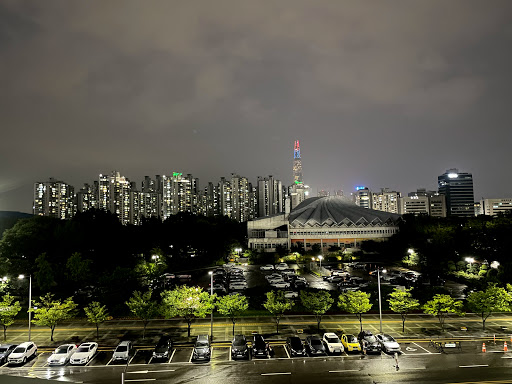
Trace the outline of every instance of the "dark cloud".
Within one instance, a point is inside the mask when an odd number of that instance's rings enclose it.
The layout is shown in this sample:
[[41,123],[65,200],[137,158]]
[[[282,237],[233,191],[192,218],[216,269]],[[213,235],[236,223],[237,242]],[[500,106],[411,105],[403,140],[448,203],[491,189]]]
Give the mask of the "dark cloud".
[[396,189],[406,193],[419,187],[435,188],[437,175],[454,166],[474,174],[476,197],[511,197],[512,182],[501,176],[508,173],[510,132],[511,47],[512,31],[509,18],[512,10],[510,1],[298,1],[96,1],[81,2],[35,1],[3,1],[0,7],[0,123],[3,129],[0,147],[0,210],[30,210],[32,182],[54,176],[77,186],[94,180],[98,173],[117,169],[133,180],[140,181],[143,176],[179,170],[200,177],[202,185],[235,171],[254,180],[259,175],[272,174],[290,184],[293,140],[301,139],[305,180],[314,188],[351,189],[358,184]]

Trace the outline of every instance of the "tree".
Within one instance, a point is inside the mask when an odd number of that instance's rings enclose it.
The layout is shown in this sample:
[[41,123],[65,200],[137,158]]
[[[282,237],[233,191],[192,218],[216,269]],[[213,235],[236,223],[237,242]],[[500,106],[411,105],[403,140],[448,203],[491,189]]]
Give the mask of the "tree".
[[191,322],[196,318],[204,318],[207,314],[211,313],[213,304],[212,299],[208,293],[204,291],[199,287],[191,287],[184,285],[176,288],[170,291],[165,291],[161,293],[163,307],[162,312],[166,318],[181,317],[187,322],[188,328],[188,337],[190,337]]
[[35,302],[34,306],[31,310],[34,314],[34,318],[32,322],[37,325],[44,326],[48,326],[51,330],[51,341],[54,341],[53,336],[57,324],[61,321],[72,317],[77,306],[71,296],[63,301],[54,298],[54,294],[48,293],[44,296],[41,296],[39,302]]
[[102,305],[98,302],[94,301],[84,308],[84,311],[87,317],[89,323],[95,324],[97,331],[97,338],[99,338],[99,325],[109,318],[109,314],[108,314],[106,306]]
[[289,310],[293,307],[294,303],[284,297],[284,293],[281,291],[271,291],[266,293],[267,300],[263,305],[273,316],[275,320],[276,324],[276,330],[279,334],[279,324],[284,312]]
[[402,333],[405,329],[405,322],[408,314],[413,310],[418,309],[420,305],[418,300],[413,298],[411,292],[413,288],[405,289],[395,288],[393,292],[389,294],[390,298],[388,299],[389,307],[392,311],[396,313],[400,313],[402,320]]
[[52,264],[48,259],[46,253],[42,253],[35,259],[38,269],[34,274],[36,282],[41,291],[46,291],[50,289],[56,285],[55,278],[55,268]]
[[229,317],[232,322],[233,328],[233,336],[235,332],[235,326],[236,320],[243,312],[247,310],[249,305],[246,297],[237,293],[236,295],[227,295],[216,299],[216,304],[218,312],[225,316]]
[[321,320],[323,316],[331,307],[334,302],[334,300],[329,293],[330,292],[325,291],[311,292],[301,291],[300,298],[302,305],[307,311],[312,312],[315,316],[317,323],[317,328],[319,332]]
[[485,291],[475,291],[470,293],[467,298],[467,303],[470,310],[481,315],[483,330],[485,330],[485,323],[488,317],[494,312],[499,312],[497,311],[505,312],[511,310],[510,306],[512,301],[512,298],[509,292],[505,289],[501,287],[497,287],[496,284],[490,284]]
[[434,315],[432,316],[437,316],[443,330],[446,317],[447,317],[448,313],[454,313],[460,316],[465,315],[462,311],[463,303],[460,301],[455,300],[450,296],[446,294],[436,294],[433,299],[424,304],[423,309],[424,309],[424,313]]
[[14,297],[8,294],[3,296],[2,301],[0,301],[0,322],[4,329],[4,340],[6,340],[6,333],[7,327],[13,324],[15,319],[21,308],[19,301],[14,302]]
[[79,252],[74,252],[68,259],[66,263],[66,273],[69,279],[76,283],[80,283],[87,280],[89,276],[90,272],[90,266],[92,261],[87,259],[83,259]]
[[157,301],[151,300],[152,292],[153,291],[149,290],[143,294],[139,291],[134,291],[132,296],[126,303],[132,313],[137,317],[143,321],[143,340],[145,337],[145,333],[147,325],[150,319],[155,318],[159,313]]
[[357,291],[350,291],[343,293],[339,296],[338,307],[343,311],[350,313],[355,314],[358,319],[360,323],[360,329],[362,332],[362,314],[368,312],[372,308],[372,304],[369,303],[370,294],[365,292]]

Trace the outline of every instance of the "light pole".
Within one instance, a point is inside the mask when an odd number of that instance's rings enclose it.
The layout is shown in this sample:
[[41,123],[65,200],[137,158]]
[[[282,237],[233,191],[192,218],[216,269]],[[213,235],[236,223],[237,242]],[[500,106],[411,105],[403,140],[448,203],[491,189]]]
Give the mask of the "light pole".
[[[380,269],[381,268],[377,267],[377,271],[378,289],[378,294],[379,312],[380,329],[380,333],[382,333],[382,318],[381,299],[381,295],[380,276]],[[387,270],[383,270],[383,273],[387,272],[385,271]]]
[[[29,275],[29,295],[28,314],[28,339],[30,342],[31,338],[31,275]],[[17,277],[21,280],[22,280],[26,277],[22,274],[21,274]]]
[[[211,327],[210,338],[210,342],[214,341],[213,340],[213,310],[214,310],[213,306],[213,302],[212,301],[211,318]],[[208,274],[209,274],[211,279],[210,291],[211,299],[213,296],[213,271],[209,271]]]
[[319,263],[320,270],[322,267],[321,263],[322,263],[323,256],[319,255],[318,257]]

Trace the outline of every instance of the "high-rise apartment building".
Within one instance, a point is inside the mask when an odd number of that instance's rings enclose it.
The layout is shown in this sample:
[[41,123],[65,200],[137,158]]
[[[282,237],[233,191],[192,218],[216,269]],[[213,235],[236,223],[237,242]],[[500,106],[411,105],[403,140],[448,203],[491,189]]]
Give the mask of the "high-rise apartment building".
[[197,186],[197,179],[194,179],[189,173],[185,176],[181,173],[177,172],[173,172],[172,176],[163,176],[162,181],[163,181],[162,214],[164,220],[171,216],[181,212],[186,212],[195,213],[197,200],[196,196]]
[[231,218],[239,222],[243,222],[247,221],[250,217],[251,213],[250,212],[251,200],[250,202],[251,195],[251,191],[252,187],[247,178],[240,176],[236,174],[231,174],[231,180],[232,206],[232,213]]
[[444,195],[446,200],[447,216],[470,217],[475,215],[474,208],[474,199],[472,174],[461,172],[456,168],[447,170],[443,175],[438,176],[438,190],[439,194]]
[[118,171],[114,171],[109,178],[108,201],[108,210],[118,216],[122,224],[126,224],[130,223],[131,210],[130,199],[130,193],[132,185],[129,179],[123,176],[122,177]]
[[281,181],[277,180],[271,175],[267,178],[258,177],[258,217],[264,217],[284,212],[284,193]]
[[372,193],[371,201],[371,205],[372,209],[387,212],[399,214],[399,200],[401,196],[400,192],[391,191],[387,188],[382,188],[380,192],[376,192]]
[[98,184],[96,181],[92,186],[88,184],[84,184],[84,185],[76,194],[76,212],[84,212],[90,209],[97,208],[98,206]]
[[51,177],[47,182],[35,182],[34,188],[33,214],[36,215],[53,217],[61,219],[70,219],[74,214],[74,187],[62,181],[59,181]]

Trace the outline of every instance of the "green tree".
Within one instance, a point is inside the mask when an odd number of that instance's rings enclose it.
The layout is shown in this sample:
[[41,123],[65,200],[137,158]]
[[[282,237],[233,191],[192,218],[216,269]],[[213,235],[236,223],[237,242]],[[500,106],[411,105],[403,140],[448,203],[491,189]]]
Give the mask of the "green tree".
[[360,323],[360,328],[362,332],[362,314],[368,312],[372,308],[372,304],[369,303],[370,294],[365,292],[357,291],[350,291],[343,293],[339,296],[338,307],[343,311],[350,313],[355,314],[358,319]]
[[227,295],[216,299],[216,304],[218,312],[225,316],[229,317],[232,322],[233,327],[232,331],[234,336],[235,330],[235,326],[236,320],[241,314],[247,310],[249,305],[246,297],[237,293],[236,295]]
[[390,310],[401,315],[402,321],[402,333],[405,329],[405,322],[408,314],[412,311],[420,307],[419,301],[413,298],[411,292],[413,288],[405,289],[395,288],[393,292],[389,294],[390,298],[388,300]]
[[331,307],[334,302],[334,300],[329,293],[330,292],[325,291],[311,292],[301,291],[300,296],[301,304],[308,312],[312,312],[315,316],[317,322],[317,326],[318,332],[320,329],[320,324],[323,316]]
[[130,310],[135,316],[143,321],[143,340],[145,337],[145,333],[147,325],[151,319],[155,318],[158,315],[159,311],[157,302],[155,300],[151,300],[152,293],[151,289],[146,292],[142,293],[139,291],[134,291],[133,294],[126,303]]
[[84,308],[84,311],[87,317],[89,323],[95,324],[97,331],[97,338],[99,338],[99,325],[108,319],[109,315],[106,306],[102,305],[98,302],[95,301],[90,303],[87,307]]
[[3,332],[4,336],[4,340],[6,340],[6,331],[8,327],[13,324],[15,319],[21,308],[19,301],[14,302],[14,297],[8,294],[7,294],[2,297],[2,301],[0,301],[0,322],[5,330]]
[[147,261],[143,260],[139,262],[135,268],[136,273],[138,273],[142,280],[144,284],[148,284],[152,282],[164,273],[167,268],[167,265],[160,255],[156,254],[152,254],[152,261]]
[[42,291],[46,291],[50,289],[56,285],[55,278],[55,268],[52,264],[48,259],[46,253],[42,253],[36,258],[37,270],[34,274],[35,280],[38,286]]
[[433,316],[437,316],[443,330],[446,317],[450,313],[454,313],[460,316],[465,315],[462,311],[463,304],[462,301],[455,300],[450,296],[446,294],[436,294],[433,299],[426,302],[423,307],[424,313],[433,315]]
[[166,318],[179,317],[184,318],[188,326],[188,336],[190,337],[191,322],[196,318],[203,318],[212,311],[213,299],[210,295],[199,287],[191,287],[185,285],[175,288],[174,290],[162,292],[162,312]]
[[86,281],[90,274],[90,266],[92,261],[87,259],[83,259],[79,252],[74,252],[68,259],[66,263],[66,272],[68,279],[69,279],[76,283],[80,283]]
[[39,302],[35,302],[33,307],[31,310],[34,314],[34,318],[32,322],[37,325],[44,326],[48,326],[51,330],[51,341],[54,341],[53,337],[56,326],[60,321],[70,318],[74,315],[77,305],[73,300],[71,296],[63,301],[54,298],[54,294],[48,293],[44,296],[41,296]]
[[271,291],[266,293],[267,299],[263,305],[272,315],[274,317],[276,324],[276,329],[277,335],[279,332],[279,325],[280,321],[284,314],[284,312],[289,310],[293,307],[294,303],[284,297],[283,291]]
[[510,306],[512,301],[512,297],[508,291],[501,287],[497,287],[496,284],[489,285],[485,291],[475,291],[470,293],[467,298],[467,303],[470,310],[481,315],[483,330],[485,330],[485,323],[488,317],[494,312],[507,312],[511,310]]

